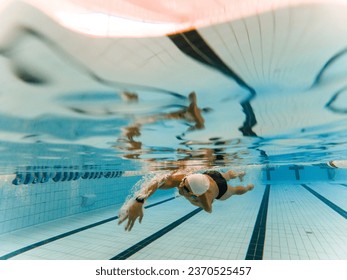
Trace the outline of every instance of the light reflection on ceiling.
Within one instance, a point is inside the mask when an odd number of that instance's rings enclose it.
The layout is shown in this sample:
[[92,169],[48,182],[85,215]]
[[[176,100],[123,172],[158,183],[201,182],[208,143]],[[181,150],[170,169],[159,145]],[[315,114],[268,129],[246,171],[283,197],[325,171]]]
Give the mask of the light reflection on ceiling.
[[[90,35],[104,37],[136,37],[159,36],[177,33],[193,29],[233,20],[269,11],[292,6],[311,4],[347,5],[347,0],[268,0],[264,1],[254,0],[169,0],[106,0],[102,1],[94,0],[23,0],[39,9],[64,26],[72,30]],[[0,3],[0,11],[7,6],[15,0],[2,0]]]

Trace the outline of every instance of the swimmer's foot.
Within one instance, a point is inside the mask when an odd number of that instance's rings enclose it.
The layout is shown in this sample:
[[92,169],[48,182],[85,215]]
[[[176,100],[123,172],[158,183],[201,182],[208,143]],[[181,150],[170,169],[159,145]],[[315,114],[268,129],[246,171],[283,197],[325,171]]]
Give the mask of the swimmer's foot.
[[247,187],[248,191],[253,190],[254,186],[253,184],[248,184]]

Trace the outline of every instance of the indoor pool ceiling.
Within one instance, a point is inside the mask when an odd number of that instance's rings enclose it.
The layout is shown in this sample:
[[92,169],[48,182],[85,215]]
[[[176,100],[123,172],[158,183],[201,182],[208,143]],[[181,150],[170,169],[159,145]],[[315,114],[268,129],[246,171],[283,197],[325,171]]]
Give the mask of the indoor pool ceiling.
[[[1,171],[21,166],[90,165],[118,164],[129,159],[159,168],[181,165],[201,165],[258,164],[317,163],[347,158],[347,16],[347,1],[203,1],[204,5],[198,5],[199,1],[101,1],[58,1],[0,1],[0,83],[0,131]],[[198,117],[185,112],[193,102],[198,112]],[[190,92],[195,92],[196,102],[191,100]]]

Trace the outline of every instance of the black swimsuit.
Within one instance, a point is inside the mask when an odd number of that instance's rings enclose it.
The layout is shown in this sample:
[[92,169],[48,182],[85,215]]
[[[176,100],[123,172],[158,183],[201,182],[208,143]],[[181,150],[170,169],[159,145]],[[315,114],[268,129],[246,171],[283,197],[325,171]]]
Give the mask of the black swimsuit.
[[211,177],[216,183],[218,187],[219,191],[219,193],[216,199],[219,199],[226,193],[227,189],[228,188],[226,179],[222,176],[220,172],[212,170],[202,173]]

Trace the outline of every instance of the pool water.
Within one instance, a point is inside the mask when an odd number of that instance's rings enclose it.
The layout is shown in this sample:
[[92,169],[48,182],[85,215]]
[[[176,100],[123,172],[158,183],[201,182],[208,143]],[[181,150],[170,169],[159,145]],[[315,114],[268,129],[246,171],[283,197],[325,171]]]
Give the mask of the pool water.
[[[2,11],[0,37],[0,102],[0,259],[347,259],[347,168],[347,106],[347,28],[344,24],[347,12],[347,6],[340,2],[287,6],[164,36],[128,37],[93,37],[67,29],[33,6],[13,1],[12,5]],[[131,232],[126,232],[123,225],[117,225],[119,212],[124,202],[140,187],[144,179],[156,178],[177,169],[208,169],[246,171],[243,185],[254,184],[255,188],[246,194],[215,202],[211,215],[190,204],[174,190],[159,190],[145,203],[145,215],[141,224],[136,223]]]

